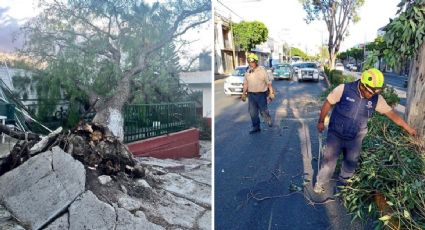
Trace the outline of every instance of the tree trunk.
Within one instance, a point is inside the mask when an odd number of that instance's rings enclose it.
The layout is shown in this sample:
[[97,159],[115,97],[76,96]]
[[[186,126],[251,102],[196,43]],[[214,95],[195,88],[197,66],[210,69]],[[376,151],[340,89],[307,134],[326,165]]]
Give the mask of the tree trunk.
[[425,134],[425,107],[422,105],[425,101],[425,43],[423,43],[415,59],[411,68],[410,73],[411,73],[408,81],[407,98],[407,104],[406,109],[407,121],[412,127],[416,129],[419,135],[423,138]]
[[330,60],[329,67],[331,70],[335,68],[336,54],[334,50],[333,49],[329,49],[329,58]]
[[130,76],[126,74],[118,83],[117,89],[113,97],[108,100],[104,103],[101,103],[99,107],[95,107],[97,113],[93,120],[93,122],[106,126],[119,140],[124,141],[124,118],[122,109],[124,105],[130,97]]

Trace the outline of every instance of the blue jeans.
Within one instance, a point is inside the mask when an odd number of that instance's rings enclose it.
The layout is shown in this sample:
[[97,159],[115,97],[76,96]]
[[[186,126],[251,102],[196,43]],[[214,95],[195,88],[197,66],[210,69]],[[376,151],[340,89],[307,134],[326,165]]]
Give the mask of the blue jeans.
[[356,169],[361,150],[362,142],[368,130],[364,130],[357,134],[357,136],[351,140],[345,140],[340,138],[331,131],[328,131],[326,146],[324,151],[320,169],[317,176],[317,184],[323,185],[329,182],[335,170],[336,164],[338,159],[341,152],[343,152],[343,160],[341,170],[339,177],[346,179],[352,177]]
[[254,129],[260,129],[260,125],[259,112],[268,114],[267,103],[267,94],[268,93],[265,92],[261,93],[248,93],[249,107],[249,111],[252,123],[253,130]]

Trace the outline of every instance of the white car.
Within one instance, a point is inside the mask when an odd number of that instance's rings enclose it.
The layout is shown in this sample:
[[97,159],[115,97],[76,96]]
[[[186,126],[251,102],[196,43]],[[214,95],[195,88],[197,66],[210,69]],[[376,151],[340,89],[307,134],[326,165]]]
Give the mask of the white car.
[[339,70],[343,72],[344,72],[344,67],[342,63],[336,63],[335,65],[335,69],[338,70]]
[[317,65],[313,62],[301,62],[303,63],[298,63],[293,65],[293,76],[296,76],[298,80],[299,81],[312,80],[318,82],[319,82],[319,70]]
[[227,95],[238,95],[242,94],[243,90],[243,86],[244,76],[248,67],[249,66],[238,66],[230,76],[225,79],[224,86],[224,93]]

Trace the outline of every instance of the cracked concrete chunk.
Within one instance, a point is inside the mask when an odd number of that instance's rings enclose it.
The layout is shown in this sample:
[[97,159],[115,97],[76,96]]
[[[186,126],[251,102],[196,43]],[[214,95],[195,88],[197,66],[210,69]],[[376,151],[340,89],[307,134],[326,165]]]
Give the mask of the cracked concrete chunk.
[[206,184],[210,186],[212,185],[211,171],[211,167],[207,165],[203,165],[198,168],[192,171],[187,171],[180,173],[182,175],[186,177],[202,183]]
[[144,166],[148,166],[159,167],[167,170],[168,171],[183,171],[185,168],[185,166],[179,162],[175,160],[171,159],[158,159],[150,157],[142,157],[137,159],[140,165]]
[[133,216],[130,212],[124,209],[120,208],[117,209],[118,220],[116,228],[116,230],[133,230],[137,229],[158,230],[162,230],[166,229],[161,226],[152,223],[148,221],[144,215],[141,217],[137,217]]
[[172,193],[177,196],[185,198],[196,203],[204,206],[211,207],[211,187],[193,180],[185,178],[180,175],[173,173],[169,173],[160,177],[160,179],[164,182],[158,186]]
[[199,229],[204,230],[211,230],[211,211],[206,211],[198,220],[198,225]]
[[118,203],[119,207],[123,208],[129,211],[133,211],[141,208],[141,202],[130,197],[126,196],[125,197],[121,197],[118,199]]
[[66,213],[57,219],[46,228],[43,230],[68,230],[69,228],[69,224],[68,213]]
[[98,177],[99,182],[103,185],[104,185],[112,181],[112,178],[110,176],[106,175],[102,175]]
[[110,205],[101,201],[90,191],[87,191],[79,197],[69,208],[69,214],[70,230],[94,229],[99,230],[107,230],[114,229],[116,222],[117,217],[114,208]]
[[185,199],[177,197],[167,192],[162,192],[156,195],[161,196],[161,200],[153,201],[147,200],[146,202],[142,202],[142,207],[146,215],[151,218],[159,218],[165,220],[168,224],[173,225],[181,226],[185,228],[194,228],[197,219],[205,209],[198,205]]
[[67,208],[73,201],[78,196],[85,190],[85,170],[83,165],[68,154],[62,151],[59,147],[55,147],[51,151],[47,151],[31,158],[19,167],[3,175],[0,179],[0,200],[15,217],[23,223],[28,226],[28,229],[38,229]]

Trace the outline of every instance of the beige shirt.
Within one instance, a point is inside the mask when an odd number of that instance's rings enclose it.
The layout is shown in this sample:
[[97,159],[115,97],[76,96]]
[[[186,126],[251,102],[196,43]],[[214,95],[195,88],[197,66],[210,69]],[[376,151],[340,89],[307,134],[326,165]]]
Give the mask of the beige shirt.
[[244,84],[248,84],[248,92],[255,92],[255,93],[267,91],[268,87],[269,82],[270,83],[267,72],[266,71],[263,67],[256,67],[252,73],[248,73],[249,69],[246,73],[244,79]]
[[[341,98],[344,90],[344,84],[341,84],[335,88],[328,96],[327,99],[329,102],[329,103],[333,105],[340,101]],[[387,103],[383,97],[382,95],[378,95],[378,99],[377,104],[375,110],[381,114],[384,114],[391,111],[392,109]]]

